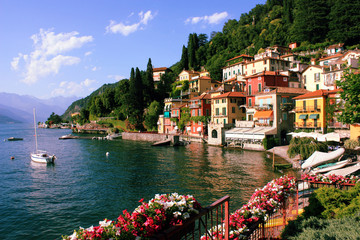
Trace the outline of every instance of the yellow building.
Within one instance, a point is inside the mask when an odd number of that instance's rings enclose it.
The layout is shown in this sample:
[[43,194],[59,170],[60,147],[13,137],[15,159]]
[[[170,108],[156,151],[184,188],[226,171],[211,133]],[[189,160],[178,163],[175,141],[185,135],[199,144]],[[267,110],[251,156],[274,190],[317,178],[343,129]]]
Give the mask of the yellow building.
[[246,101],[246,98],[244,94],[240,92],[228,92],[221,94],[212,98],[211,107],[211,122],[216,123],[231,124],[235,124],[235,120],[245,120],[246,116],[246,112],[245,108],[241,108],[238,106],[244,105]]
[[295,126],[298,130],[300,128],[319,129],[323,130],[327,128],[326,120],[326,99],[328,94],[328,90],[319,90],[312,92],[293,98],[295,101]]
[[200,76],[200,72],[195,71],[191,70],[183,70],[178,76],[178,81],[190,81],[193,77],[198,76]]
[[255,60],[251,62],[249,62],[245,64],[244,75],[249,76],[260,72],[267,71],[286,71],[290,69],[290,61],[278,58],[266,57],[267,58],[259,59]]
[[202,93],[209,90],[214,89],[220,86],[221,84],[221,83],[211,79],[210,77],[206,76],[201,76],[197,77],[193,77],[189,84],[189,88],[191,92],[197,92],[201,94]]
[[324,67],[317,65],[309,65],[302,73],[302,79],[303,85],[307,90],[312,91],[316,91],[322,89],[333,89],[329,86],[325,85],[324,76],[324,71],[325,73]]

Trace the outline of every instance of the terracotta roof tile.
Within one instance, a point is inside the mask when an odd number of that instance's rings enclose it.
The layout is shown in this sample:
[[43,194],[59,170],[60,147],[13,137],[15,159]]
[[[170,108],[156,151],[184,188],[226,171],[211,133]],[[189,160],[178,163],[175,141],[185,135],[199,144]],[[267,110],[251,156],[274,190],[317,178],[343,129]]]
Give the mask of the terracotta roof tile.
[[321,90],[323,89],[307,93],[293,98],[294,99],[304,99],[317,97],[326,96],[328,94],[328,90]]
[[244,93],[242,92],[227,92],[222,94],[221,94],[213,98],[214,99],[226,98],[233,97],[245,97]]

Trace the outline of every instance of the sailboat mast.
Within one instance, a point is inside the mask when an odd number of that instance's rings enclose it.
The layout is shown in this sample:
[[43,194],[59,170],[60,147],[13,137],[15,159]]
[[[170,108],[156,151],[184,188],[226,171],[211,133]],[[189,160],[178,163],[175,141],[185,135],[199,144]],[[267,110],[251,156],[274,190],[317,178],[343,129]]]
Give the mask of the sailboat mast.
[[33,110],[34,120],[34,122],[35,136],[36,151],[37,153],[38,150],[37,135],[37,129],[36,122],[35,111],[35,107]]

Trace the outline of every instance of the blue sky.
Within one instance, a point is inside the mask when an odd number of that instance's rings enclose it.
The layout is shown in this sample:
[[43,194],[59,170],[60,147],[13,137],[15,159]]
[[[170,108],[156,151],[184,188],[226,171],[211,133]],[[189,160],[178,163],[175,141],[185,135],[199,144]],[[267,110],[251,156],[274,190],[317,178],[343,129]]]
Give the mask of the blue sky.
[[210,36],[211,31],[221,31],[225,22],[230,19],[238,19],[242,13],[247,13],[257,4],[264,4],[266,1],[230,0],[224,2],[209,0],[205,1],[139,0],[127,1],[117,0],[0,0],[0,92],[16,93],[22,95],[29,95],[40,98],[47,98],[59,96],[70,96],[85,97],[105,83],[113,83],[124,78],[128,78],[132,67],[137,67],[144,71],[150,57],[154,67],[169,67],[181,58],[182,45],[186,45],[190,33],[204,33]]

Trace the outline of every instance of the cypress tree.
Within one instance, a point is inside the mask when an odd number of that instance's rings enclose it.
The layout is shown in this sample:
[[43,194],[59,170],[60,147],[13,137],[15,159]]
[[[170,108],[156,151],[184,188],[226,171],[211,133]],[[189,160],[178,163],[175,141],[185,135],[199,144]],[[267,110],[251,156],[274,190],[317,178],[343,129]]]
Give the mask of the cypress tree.
[[147,66],[147,68],[143,84],[144,86],[143,92],[144,96],[144,105],[145,107],[149,105],[155,98],[155,92],[153,74],[153,67],[151,62],[151,58],[149,58]]
[[183,44],[182,54],[179,66],[181,72],[183,70],[188,70],[189,68],[188,52],[186,47]]

